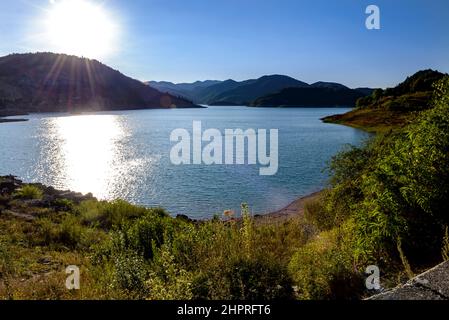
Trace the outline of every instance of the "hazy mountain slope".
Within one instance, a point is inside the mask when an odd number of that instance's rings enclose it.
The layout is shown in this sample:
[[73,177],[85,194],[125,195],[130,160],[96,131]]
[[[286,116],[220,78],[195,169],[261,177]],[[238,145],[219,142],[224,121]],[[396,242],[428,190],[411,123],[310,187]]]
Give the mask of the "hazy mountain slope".
[[197,92],[196,98],[200,103],[205,104],[209,104],[212,102],[216,101],[216,97],[227,91],[232,90],[240,86],[244,83],[248,83],[253,80],[249,80],[242,82],[238,82],[230,79],[203,89]]
[[0,58],[0,109],[21,112],[39,112],[91,110],[107,110],[130,109],[182,107],[192,107],[193,105],[190,101],[162,93],[122,74],[97,61],[72,56],[48,53],[38,53],[34,54],[15,54]]
[[[256,100],[261,99],[267,96],[277,94],[283,90],[289,88],[303,88],[330,89],[328,90],[303,91],[305,95],[303,101],[310,102],[312,106],[320,105],[324,101],[328,101],[333,105],[342,101],[346,104],[355,105],[353,99],[357,99],[373,93],[373,89],[367,88],[356,89],[352,90],[341,84],[333,82],[317,82],[311,85],[287,76],[279,75],[271,75],[259,78],[239,82],[232,80],[222,81],[198,81],[194,83],[175,84],[170,82],[158,82],[152,81],[148,82],[149,85],[163,92],[167,92],[176,96],[182,96],[192,100],[196,103],[219,106],[244,105],[248,105]],[[327,97],[320,97],[319,93],[327,95]],[[342,100],[342,96],[351,97]],[[313,95],[318,92],[318,96]],[[337,93],[331,90],[337,90]],[[303,102],[298,100],[295,102]]]
[[147,85],[163,93],[168,93],[177,96],[188,97],[188,92],[185,91],[180,88],[178,88],[176,84],[170,82],[160,81],[162,82],[150,81],[144,83],[147,84]]
[[204,81],[197,81],[193,83],[182,83],[176,84],[171,82],[159,81],[161,82],[154,81],[150,81],[146,82],[147,85],[158,90],[162,92],[171,94],[177,96],[184,97],[195,102],[201,103],[198,98],[198,93],[204,89],[217,84],[221,83],[221,81],[211,80]]
[[233,89],[224,92],[213,97],[208,103],[216,104],[222,101],[232,102],[238,104],[248,104],[259,97],[278,92],[283,89],[293,87],[297,87],[301,88],[310,86],[308,84],[287,76],[277,75],[272,75],[270,76],[265,76],[255,80],[251,80],[248,82],[241,83]]
[[340,106],[351,107],[355,106],[356,101],[364,95],[358,91],[346,88],[335,89],[326,87],[309,87],[307,88],[287,88],[278,93],[262,97],[255,100],[251,105],[259,107],[267,106],[271,107],[275,106],[308,107],[335,107]]

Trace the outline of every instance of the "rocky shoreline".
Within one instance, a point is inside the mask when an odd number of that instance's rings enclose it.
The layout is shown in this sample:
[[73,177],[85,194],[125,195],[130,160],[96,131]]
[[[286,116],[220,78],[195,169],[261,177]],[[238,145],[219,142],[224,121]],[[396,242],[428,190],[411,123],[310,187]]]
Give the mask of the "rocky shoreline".
[[20,113],[12,111],[6,110],[0,110],[0,123],[22,122],[28,121],[28,119],[24,119],[20,118],[16,119],[10,119],[6,117],[19,116],[24,116],[28,114],[24,113]]
[[20,122],[25,122],[29,120],[27,119],[10,119],[0,118],[0,123],[5,123]]
[[34,207],[52,207],[56,201],[61,200],[69,200],[77,204],[87,200],[97,200],[91,193],[85,195],[81,193],[75,192],[68,190],[58,190],[52,187],[46,186],[42,184],[38,183],[24,183],[23,181],[12,175],[7,176],[0,176],[0,196],[8,196],[14,194],[18,190],[24,186],[27,185],[35,186],[42,190],[43,194],[41,199],[26,200],[27,204]]

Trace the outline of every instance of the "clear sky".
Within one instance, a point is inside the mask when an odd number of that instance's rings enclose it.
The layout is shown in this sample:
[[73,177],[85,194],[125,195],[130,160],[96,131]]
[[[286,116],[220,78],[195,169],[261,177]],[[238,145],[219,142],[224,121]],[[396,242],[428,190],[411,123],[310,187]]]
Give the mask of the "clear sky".
[[[116,27],[117,37],[113,50],[101,58],[103,62],[135,78],[142,80],[163,80],[177,82],[186,82],[209,79],[225,80],[231,78],[237,80],[259,77],[266,74],[285,74],[310,83],[321,80],[339,82],[352,87],[366,86],[377,87],[393,86],[420,69],[432,68],[449,73],[449,0],[312,0],[82,0],[100,4]],[[0,0],[0,55],[18,52],[53,51],[48,39],[42,36],[42,21],[55,2],[68,0]],[[381,30],[367,30],[365,26],[365,8],[371,4],[379,6],[381,13]]]

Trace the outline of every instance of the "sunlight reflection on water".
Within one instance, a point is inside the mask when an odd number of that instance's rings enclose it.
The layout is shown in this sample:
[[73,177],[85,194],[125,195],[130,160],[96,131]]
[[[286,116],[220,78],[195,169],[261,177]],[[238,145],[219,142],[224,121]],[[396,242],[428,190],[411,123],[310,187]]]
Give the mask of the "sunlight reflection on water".
[[60,117],[49,119],[50,134],[56,147],[48,149],[43,158],[48,160],[48,165],[43,167],[50,168],[59,178],[59,184],[69,189],[85,193],[90,192],[103,199],[114,198],[114,190],[117,185],[125,167],[121,160],[120,142],[128,135],[126,127],[120,121],[118,116],[112,115],[81,115],[83,116]]

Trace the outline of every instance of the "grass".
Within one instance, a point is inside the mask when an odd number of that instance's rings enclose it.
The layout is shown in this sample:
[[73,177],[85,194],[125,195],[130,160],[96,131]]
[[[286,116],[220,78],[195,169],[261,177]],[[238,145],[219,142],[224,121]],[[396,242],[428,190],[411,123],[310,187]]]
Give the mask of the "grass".
[[[309,241],[316,233],[301,219],[293,219],[277,224],[255,224],[247,206],[243,207],[244,219],[240,222],[219,219],[197,223],[171,218],[159,209],[148,209],[131,205],[123,201],[110,202],[91,200],[75,204],[62,201],[63,205],[50,208],[33,208],[25,198],[13,199],[12,194],[7,204],[12,210],[33,216],[32,221],[0,212],[0,299],[188,299],[192,298],[217,299],[255,299],[294,298],[292,279],[286,267],[295,251]],[[81,290],[72,292],[65,289],[65,268],[70,265],[81,266]],[[32,190],[25,186],[20,190]]]

